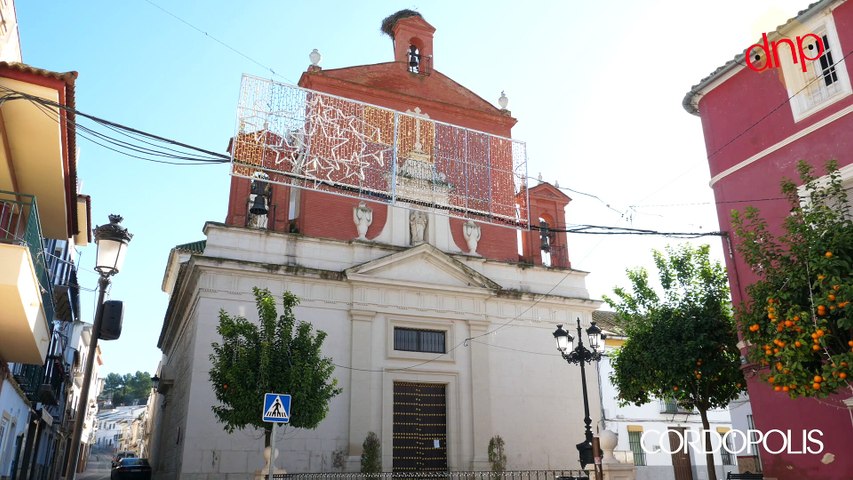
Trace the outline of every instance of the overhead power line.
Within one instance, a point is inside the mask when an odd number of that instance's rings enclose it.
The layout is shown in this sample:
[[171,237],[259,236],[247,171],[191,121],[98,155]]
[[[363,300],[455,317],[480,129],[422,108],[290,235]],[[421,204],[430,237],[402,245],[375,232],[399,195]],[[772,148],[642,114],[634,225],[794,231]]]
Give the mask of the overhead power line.
[[290,83],[295,83],[274,71],[273,69],[223,41],[172,12],[155,3],[150,0],[143,0],[147,3],[182,23],[231,51],[268,71],[273,75],[283,79]]
[[185,166],[230,163],[230,156],[222,153],[215,152],[144,131],[83,112],[44,98],[30,95],[0,86],[0,92],[5,92],[0,98],[0,103],[17,100],[26,100],[36,106],[42,113],[59,124],[59,110],[73,111],[77,118],[81,117],[91,121],[106,132],[83,124],[77,119],[74,124],[80,137],[104,148],[129,157],[151,162]]

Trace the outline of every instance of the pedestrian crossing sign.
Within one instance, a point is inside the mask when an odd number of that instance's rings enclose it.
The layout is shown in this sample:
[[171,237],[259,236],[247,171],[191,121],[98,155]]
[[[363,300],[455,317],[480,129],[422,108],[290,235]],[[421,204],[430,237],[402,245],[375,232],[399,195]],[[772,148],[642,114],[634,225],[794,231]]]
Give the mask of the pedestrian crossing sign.
[[262,421],[266,422],[285,423],[289,423],[291,404],[291,395],[287,394],[266,393],[264,399],[263,414]]

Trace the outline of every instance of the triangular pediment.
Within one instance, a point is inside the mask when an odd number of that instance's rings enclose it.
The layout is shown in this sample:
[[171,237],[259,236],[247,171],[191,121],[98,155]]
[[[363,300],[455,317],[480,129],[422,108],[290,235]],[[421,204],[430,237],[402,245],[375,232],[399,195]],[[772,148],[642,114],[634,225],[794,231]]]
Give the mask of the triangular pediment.
[[479,289],[496,290],[500,288],[498,284],[429,244],[423,244],[416,247],[349,268],[344,272],[349,280],[383,284],[404,285],[427,288],[452,289]]
[[572,199],[556,187],[547,182],[543,182],[536,186],[529,189],[529,196],[532,197],[544,198],[554,200],[559,200],[568,203]]

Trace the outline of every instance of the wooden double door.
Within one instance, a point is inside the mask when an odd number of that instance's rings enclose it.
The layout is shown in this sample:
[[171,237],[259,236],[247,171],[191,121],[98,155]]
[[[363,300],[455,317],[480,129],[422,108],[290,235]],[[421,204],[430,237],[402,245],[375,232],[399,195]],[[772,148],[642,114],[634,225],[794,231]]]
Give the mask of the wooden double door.
[[446,384],[428,383],[395,382],[393,393],[393,472],[447,472],[447,415]]

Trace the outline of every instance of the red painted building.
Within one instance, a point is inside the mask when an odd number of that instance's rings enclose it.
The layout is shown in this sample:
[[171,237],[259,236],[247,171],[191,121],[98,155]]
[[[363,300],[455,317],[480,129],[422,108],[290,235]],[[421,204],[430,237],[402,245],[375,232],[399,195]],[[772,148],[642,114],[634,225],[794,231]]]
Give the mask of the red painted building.
[[[819,1],[767,35],[770,52],[754,49],[749,51],[753,68],[746,64],[742,54],[716,70],[687,93],[682,104],[688,112],[701,118],[721,231],[732,232],[731,211],[751,205],[758,208],[777,234],[781,231],[781,222],[789,213],[790,206],[779,191],[782,178],[797,179],[796,164],[803,159],[822,173],[827,160],[838,160],[846,185],[853,185],[853,99],[851,85],[853,70],[847,57],[853,52],[853,4],[842,1]],[[848,407],[851,395],[849,391],[824,399],[792,399],[778,393],[755,375],[751,366],[745,368],[756,429],[766,432],[773,429],[791,430],[795,439],[804,430],[820,429],[823,433],[823,454],[772,454],[762,451],[761,458],[765,478],[794,479],[853,479],[853,418]],[[734,303],[738,304],[745,298],[745,287],[757,279],[737,251],[726,259]],[[795,57],[782,38],[791,39],[793,46],[808,34],[818,35],[826,49],[818,60],[793,63]],[[803,43],[806,49],[817,42],[810,36]],[[767,65],[769,52],[773,65]],[[745,38],[745,49],[751,41]],[[782,65],[776,65],[776,54]]]

